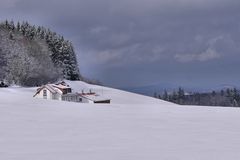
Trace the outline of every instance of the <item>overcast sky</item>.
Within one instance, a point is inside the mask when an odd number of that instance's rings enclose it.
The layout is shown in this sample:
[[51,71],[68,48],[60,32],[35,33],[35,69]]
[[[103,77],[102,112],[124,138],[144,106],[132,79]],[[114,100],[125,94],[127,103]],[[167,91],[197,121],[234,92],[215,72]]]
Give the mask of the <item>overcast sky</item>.
[[140,86],[162,83],[170,83],[185,86],[209,86],[223,84],[227,84],[240,85],[240,0],[40,0],[0,0],[0,18],[2,21],[6,19],[21,20],[26,20],[33,24],[46,26],[64,36],[73,42],[79,61],[80,69],[82,74],[90,78],[98,79],[107,85],[117,87]]

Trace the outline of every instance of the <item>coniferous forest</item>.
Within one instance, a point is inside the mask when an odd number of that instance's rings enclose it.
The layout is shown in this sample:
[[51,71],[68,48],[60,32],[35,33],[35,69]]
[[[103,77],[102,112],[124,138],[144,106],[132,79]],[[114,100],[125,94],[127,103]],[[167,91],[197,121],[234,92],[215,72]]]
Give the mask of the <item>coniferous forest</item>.
[[76,80],[83,79],[79,71],[78,64],[75,52],[72,44],[69,40],[65,40],[64,37],[44,27],[31,25],[27,22],[19,22],[15,23],[12,21],[5,20],[7,21],[0,23],[0,66],[1,64],[0,73],[0,80],[5,81],[11,84],[16,84],[26,86],[36,86],[61,79]]
[[182,105],[193,105],[212,106],[223,106],[240,107],[240,91],[235,88],[231,88],[223,89],[219,91],[214,91],[202,93],[200,92],[186,92],[183,88],[179,87],[178,90],[172,91],[174,92],[169,92],[165,90],[163,94],[154,93],[154,97],[157,98],[167,101]]

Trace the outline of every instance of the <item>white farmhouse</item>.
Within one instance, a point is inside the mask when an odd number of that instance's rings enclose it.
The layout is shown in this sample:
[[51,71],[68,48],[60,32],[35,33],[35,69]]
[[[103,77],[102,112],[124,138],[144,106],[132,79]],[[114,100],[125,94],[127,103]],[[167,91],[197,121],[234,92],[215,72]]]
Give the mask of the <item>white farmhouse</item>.
[[106,98],[101,95],[91,92],[91,90],[90,89],[89,93],[84,93],[82,90],[82,93],[72,93],[72,89],[64,82],[60,82],[62,83],[52,84],[48,84],[44,85],[37,89],[37,90],[34,96],[33,97],[45,99],[58,100],[62,101],[66,101],[82,103],[110,103],[111,100],[107,98]]
[[61,84],[48,84],[46,85],[41,86],[43,87],[38,88],[36,93],[33,97],[46,99],[61,100],[62,100],[62,95],[69,93],[71,93],[71,88],[68,86]]

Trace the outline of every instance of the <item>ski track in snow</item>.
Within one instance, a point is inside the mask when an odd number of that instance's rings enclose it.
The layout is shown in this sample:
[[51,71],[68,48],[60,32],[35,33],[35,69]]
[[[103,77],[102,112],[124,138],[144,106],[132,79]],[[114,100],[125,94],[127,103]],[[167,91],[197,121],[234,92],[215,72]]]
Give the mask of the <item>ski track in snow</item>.
[[181,106],[148,97],[113,89],[99,86],[90,85],[83,82],[72,82],[68,81],[76,91],[83,88],[101,92],[107,97],[112,98],[112,104],[85,104],[38,99],[32,97],[36,88],[0,88],[0,160],[235,160],[240,159],[240,127],[239,123],[240,119],[240,110],[236,108],[206,107],[188,106]]

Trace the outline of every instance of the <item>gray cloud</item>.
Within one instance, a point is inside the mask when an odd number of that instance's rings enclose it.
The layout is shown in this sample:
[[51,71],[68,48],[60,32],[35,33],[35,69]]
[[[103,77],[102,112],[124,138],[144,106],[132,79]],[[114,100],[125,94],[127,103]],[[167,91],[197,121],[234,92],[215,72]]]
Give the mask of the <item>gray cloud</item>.
[[199,54],[176,54],[175,57],[177,61],[182,62],[187,62],[198,61],[202,62],[215,59],[220,58],[220,55],[214,50],[210,48],[206,50],[206,51]]
[[[234,64],[231,62],[240,57],[239,53],[240,31],[240,2],[236,0],[146,0],[124,0],[120,1],[114,0],[44,0],[40,1],[34,0],[14,0],[12,1],[2,0],[0,8],[0,18],[3,20],[7,18],[17,20],[27,20],[34,24],[46,26],[62,34],[73,42],[77,51],[79,59],[81,71],[87,76],[99,79],[105,83],[114,86],[137,85],[154,83],[158,81],[174,81],[175,78],[180,82],[184,83],[192,77],[197,82],[196,70],[201,75],[199,79],[207,76],[221,83],[223,83],[214,77],[221,77],[221,72],[216,72],[213,68],[221,68],[221,65]],[[210,62],[214,66],[209,71],[205,71],[203,67]],[[141,71],[140,75],[132,77],[139,70]],[[231,82],[231,78],[223,82]],[[121,77],[128,77],[124,81]],[[196,66],[184,66],[194,64]],[[219,74],[212,77],[211,74]],[[225,74],[229,74],[228,70]]]

